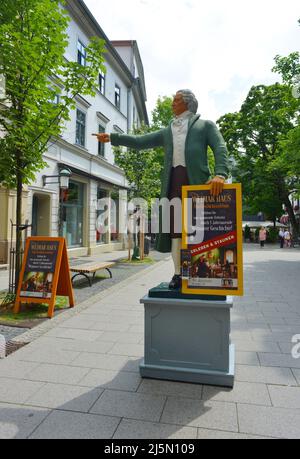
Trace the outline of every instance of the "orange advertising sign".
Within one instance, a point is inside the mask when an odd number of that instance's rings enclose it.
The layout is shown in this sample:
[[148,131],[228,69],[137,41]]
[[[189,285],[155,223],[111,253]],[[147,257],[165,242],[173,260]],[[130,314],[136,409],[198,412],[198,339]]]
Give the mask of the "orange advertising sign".
[[27,239],[23,263],[19,281],[17,296],[15,304],[14,313],[18,314],[22,303],[31,303],[48,304],[48,317],[53,318],[56,300],[56,295],[69,297],[69,304],[72,309],[75,305],[70,273],[66,242],[64,238],[31,237]]

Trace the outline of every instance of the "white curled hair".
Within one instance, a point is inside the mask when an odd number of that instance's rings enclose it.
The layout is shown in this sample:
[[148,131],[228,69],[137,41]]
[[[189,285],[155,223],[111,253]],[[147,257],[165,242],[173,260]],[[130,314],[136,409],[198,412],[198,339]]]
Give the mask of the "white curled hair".
[[198,109],[198,101],[192,91],[187,89],[182,89],[184,90],[180,90],[176,93],[178,93],[182,94],[184,102],[187,104],[188,108],[189,111],[196,114]]

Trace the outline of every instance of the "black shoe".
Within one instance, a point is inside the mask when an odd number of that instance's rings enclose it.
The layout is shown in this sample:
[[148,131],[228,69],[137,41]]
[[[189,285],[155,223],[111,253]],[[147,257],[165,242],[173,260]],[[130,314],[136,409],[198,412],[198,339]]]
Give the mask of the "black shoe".
[[174,275],[169,285],[169,289],[172,290],[180,290],[182,286],[182,279],[180,275]]

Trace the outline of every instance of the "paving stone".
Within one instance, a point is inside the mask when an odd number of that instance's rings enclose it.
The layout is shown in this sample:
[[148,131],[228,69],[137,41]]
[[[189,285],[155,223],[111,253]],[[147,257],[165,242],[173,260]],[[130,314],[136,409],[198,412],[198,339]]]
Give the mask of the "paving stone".
[[235,357],[236,361],[236,364],[241,365],[247,365],[256,366],[260,366],[260,364],[257,353],[253,352],[242,352],[236,351]]
[[89,371],[87,368],[73,367],[62,365],[56,365],[42,364],[34,370],[30,375],[30,380],[35,381],[47,382],[52,383],[74,385],[78,385],[79,381],[83,379]]
[[231,403],[241,403],[259,405],[267,406],[271,406],[271,402],[267,386],[263,384],[251,383],[236,382],[233,389],[223,389],[219,387],[205,386],[204,385],[203,398],[206,401],[219,401]]
[[30,437],[33,439],[108,439],[112,438],[120,421],[119,419],[106,416],[97,416],[89,414],[75,413],[59,411],[53,411],[47,418]]
[[238,423],[237,418],[236,405],[231,403],[215,402],[202,402],[194,399],[169,397],[167,401],[161,420],[163,423],[205,428],[223,430],[234,432],[238,432]]
[[31,374],[31,372],[39,366],[39,363],[18,361],[15,359],[8,358],[0,362],[0,378],[4,377],[5,378],[24,379]]
[[103,332],[99,331],[83,330],[70,329],[60,328],[55,328],[46,334],[45,336],[69,339],[85,341],[90,342],[96,341],[99,337],[100,338]]
[[52,409],[59,409],[67,411],[76,411],[86,413],[88,413],[92,406],[104,391],[98,388],[92,390],[86,387],[72,386],[68,385],[52,384],[50,383],[45,385],[34,395],[26,401],[26,405],[41,407]]
[[236,370],[236,382],[245,382],[270,384],[291,386],[295,385],[295,379],[290,369],[286,368],[274,368],[258,367],[242,365],[237,365]]
[[80,355],[80,352],[75,352],[63,350],[55,349],[41,349],[29,354],[25,357],[23,357],[23,360],[32,362],[41,363],[60,365],[69,365],[74,359]]
[[269,386],[269,391],[273,406],[283,408],[287,408],[296,409],[300,410],[300,387],[287,387],[273,386]]
[[26,407],[18,405],[0,403],[0,440],[22,439],[26,439],[41,423],[49,414],[51,412],[48,410],[30,407]]
[[141,376],[137,373],[132,373],[120,371],[116,372],[117,371],[101,370],[96,369],[90,371],[79,383],[83,386],[94,387],[99,387],[108,389],[112,389],[121,391],[136,392],[141,382]]
[[272,367],[291,368],[300,369],[300,359],[295,359],[292,355],[282,354],[269,354],[259,353],[259,358],[262,366],[268,367]]
[[116,343],[111,349],[108,353],[108,354],[124,356],[140,357],[144,356],[144,346],[139,344],[132,344]]
[[249,338],[255,340],[253,341],[268,342],[276,342],[274,343],[281,342],[285,342],[290,341],[292,337],[292,333],[283,333],[267,332],[263,332],[255,331],[250,333],[251,338]]
[[144,394],[115,391],[105,390],[101,397],[91,410],[92,413],[131,419],[158,422],[159,420],[167,397]]
[[208,440],[248,440],[263,439],[265,438],[270,439],[267,437],[262,437],[249,435],[230,432],[226,432],[217,430],[199,429],[198,430],[198,434],[197,438],[199,439]]
[[132,372],[140,374],[140,366],[144,359],[145,358],[138,358],[138,359],[134,357],[129,357],[127,362],[123,369],[121,370],[128,372]]
[[292,369],[292,371],[296,379],[296,382],[297,380],[299,387],[300,385],[300,370],[294,369]]
[[300,410],[292,410],[277,408],[272,408],[249,405],[238,405],[238,414],[239,418],[240,432],[255,435],[269,436],[275,438],[298,439],[300,438]]
[[108,332],[104,332],[102,336],[100,338],[101,341],[107,341],[115,343],[126,344],[139,344],[144,337],[144,333],[132,333]]
[[292,338],[293,335],[300,335],[300,325],[271,325],[270,327],[272,332],[275,333],[290,333]]
[[130,323],[126,323],[126,322],[119,323],[112,321],[106,323],[104,322],[97,322],[93,324],[92,330],[102,331],[103,332],[127,332],[130,328]]
[[125,366],[128,361],[128,357],[122,356],[94,354],[88,353],[81,353],[79,357],[72,362],[72,366],[76,367],[77,366],[84,368],[110,370],[123,370]]
[[284,343],[280,342],[278,345],[280,349],[280,351],[284,354],[286,354],[291,355],[292,353],[293,347],[294,349],[295,344],[288,342]]
[[60,328],[74,329],[91,330],[92,326],[94,325],[94,321],[91,319],[85,319],[85,317],[80,315],[80,316],[75,317],[64,322],[60,325]]
[[105,354],[113,347],[115,343],[107,341],[99,341],[91,342],[68,340],[64,340],[64,344],[62,344],[62,348],[65,350],[73,351],[77,351],[80,353],[84,352],[94,354]]
[[114,439],[121,439],[128,440],[128,438],[133,439],[193,439],[197,438],[197,428],[183,427],[177,426],[158,423],[152,423],[148,422],[123,419],[120,424],[114,436]]
[[144,379],[141,384],[138,391],[140,393],[161,395],[182,397],[193,398],[201,400],[202,398],[203,386],[201,385],[184,383],[168,381],[152,380],[148,379]]
[[274,342],[264,342],[251,340],[247,341],[243,340],[234,340],[234,344],[237,352],[267,352],[276,353],[280,351],[278,344]]
[[38,391],[44,385],[43,383],[23,380],[17,380],[8,378],[4,378],[0,377],[0,402],[7,403],[18,404],[22,404],[30,397]]

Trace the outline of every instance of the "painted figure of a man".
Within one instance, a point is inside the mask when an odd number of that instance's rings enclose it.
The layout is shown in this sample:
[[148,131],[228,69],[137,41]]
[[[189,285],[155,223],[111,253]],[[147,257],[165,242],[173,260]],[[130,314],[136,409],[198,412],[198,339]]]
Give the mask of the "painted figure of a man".
[[[211,193],[217,197],[223,190],[224,184],[229,172],[228,167],[226,144],[219,130],[213,122],[201,119],[198,113],[198,102],[191,90],[180,90],[175,95],[172,106],[175,118],[167,128],[148,134],[140,136],[113,134],[96,134],[100,142],[110,142],[115,146],[123,146],[140,150],[164,147],[165,151],[165,158],[161,198],[167,198],[171,200],[182,197],[182,187],[188,185],[196,185],[211,184]],[[175,222],[174,210],[171,206],[171,228],[169,233],[160,232],[157,239],[156,249],[160,252],[165,253],[172,252],[175,270],[174,276],[170,283],[170,289],[179,289],[181,285],[180,267],[181,241],[182,235],[175,229],[174,220]],[[212,149],[215,159],[215,176],[211,177],[208,162],[208,146]]]

